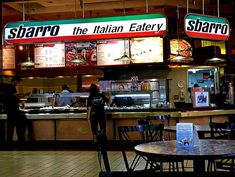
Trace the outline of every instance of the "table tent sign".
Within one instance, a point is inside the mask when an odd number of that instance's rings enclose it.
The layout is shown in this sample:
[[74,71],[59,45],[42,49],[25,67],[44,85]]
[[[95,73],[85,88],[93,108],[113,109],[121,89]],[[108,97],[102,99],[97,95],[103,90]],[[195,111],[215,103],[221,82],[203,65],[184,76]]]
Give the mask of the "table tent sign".
[[138,37],[142,37],[165,36],[167,29],[167,20],[165,15],[160,13],[154,14],[145,14],[125,16],[106,17],[96,18],[72,19],[61,20],[43,21],[28,21],[12,22],[5,25],[4,36],[4,40],[8,43],[34,43],[53,42],[66,41],[85,40],[106,39],[117,38]]
[[230,27],[228,20],[224,18],[220,17],[204,15],[199,14],[195,14],[189,13],[190,14],[186,14],[184,21],[184,26],[186,35],[191,38],[197,38],[213,40],[228,40],[230,33],[231,30]]
[[197,134],[196,127],[192,124],[194,123],[177,123],[176,126],[176,148],[192,148],[198,145],[199,143],[198,132]]

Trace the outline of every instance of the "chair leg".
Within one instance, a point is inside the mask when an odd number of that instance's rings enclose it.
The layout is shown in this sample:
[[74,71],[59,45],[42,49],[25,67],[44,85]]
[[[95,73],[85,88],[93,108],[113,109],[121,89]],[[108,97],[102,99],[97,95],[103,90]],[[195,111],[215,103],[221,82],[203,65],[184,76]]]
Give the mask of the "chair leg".
[[160,172],[163,172],[163,163],[164,162],[160,161]]
[[[174,172],[180,172],[179,162],[178,162],[171,161],[167,163],[169,164],[168,166],[169,170],[168,168],[169,172],[173,171]],[[181,168],[184,173],[184,162],[181,162]]]
[[216,161],[214,160],[208,160],[207,171],[216,171]]
[[181,162],[182,169],[183,173],[185,171],[184,166],[184,161]]

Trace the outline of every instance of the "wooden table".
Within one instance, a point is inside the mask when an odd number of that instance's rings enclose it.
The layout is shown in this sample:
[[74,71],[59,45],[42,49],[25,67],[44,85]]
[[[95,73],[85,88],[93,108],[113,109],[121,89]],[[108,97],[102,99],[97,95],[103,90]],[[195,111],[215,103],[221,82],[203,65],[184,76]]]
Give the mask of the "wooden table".
[[235,159],[235,140],[226,140],[206,139],[200,139],[198,145],[193,147],[194,148],[176,148],[176,141],[174,140],[164,141],[160,141],[142,144],[138,145],[134,148],[136,153],[142,156],[144,156],[150,159],[154,158],[158,158],[162,160],[162,161],[167,160],[173,161],[176,160],[192,160],[193,162],[193,166],[194,172],[199,173],[205,172],[205,160],[210,160],[221,159],[229,157],[234,157]]

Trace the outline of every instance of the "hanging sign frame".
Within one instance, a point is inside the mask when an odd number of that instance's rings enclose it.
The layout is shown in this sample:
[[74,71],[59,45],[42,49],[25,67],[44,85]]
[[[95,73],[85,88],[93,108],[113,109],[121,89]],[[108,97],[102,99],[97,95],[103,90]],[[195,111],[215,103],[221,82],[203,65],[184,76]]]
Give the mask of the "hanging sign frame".
[[213,16],[198,14],[188,13],[190,14],[186,14],[184,21],[184,26],[186,35],[191,38],[199,38],[213,40],[228,40],[228,39],[230,35],[230,31],[231,31],[229,23],[227,19],[225,18]]

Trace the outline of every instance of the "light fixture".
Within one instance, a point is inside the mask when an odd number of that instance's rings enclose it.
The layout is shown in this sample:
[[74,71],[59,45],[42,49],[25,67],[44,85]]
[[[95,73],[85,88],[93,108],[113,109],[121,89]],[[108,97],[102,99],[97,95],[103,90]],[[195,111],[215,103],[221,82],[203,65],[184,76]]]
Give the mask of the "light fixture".
[[219,47],[215,45],[210,47],[213,47],[213,55],[212,57],[205,60],[204,63],[205,64],[215,64],[224,63],[227,61],[223,58],[221,58],[221,52]]
[[[35,66],[35,65],[39,65],[38,63],[34,63],[30,58],[30,52],[29,43],[26,47],[27,57],[26,61],[24,62],[19,63],[19,64],[21,67],[22,68],[31,68]],[[23,19],[23,23],[25,20],[25,5],[24,0],[22,2],[22,7]]]
[[67,61],[67,63],[76,64],[84,64],[85,62],[83,58],[78,58],[77,54],[75,57],[75,58],[69,61]]
[[19,63],[19,64],[21,67],[22,68],[31,68],[35,66],[36,65],[40,65],[38,63],[34,63],[30,58],[30,53],[29,44],[26,48],[27,52],[27,60],[24,62]]
[[74,47],[76,47],[72,50],[74,50],[74,58],[72,60],[68,61],[67,62],[67,63],[74,64],[78,65],[86,63],[85,62],[85,52],[80,52],[83,54],[78,56],[78,54],[77,50],[78,46],[77,45],[79,44],[76,43]]
[[[213,57],[205,60],[204,63],[207,64],[215,64],[224,63],[227,61],[223,58],[221,58],[221,52],[220,47],[216,46],[216,42],[214,40],[213,53]],[[217,0],[217,9],[218,17],[220,16],[219,9],[219,0]]]
[[19,47],[20,52],[21,51],[25,48],[21,45]]
[[[177,4],[177,39],[171,39],[170,43],[171,49],[176,49],[176,50],[173,54],[173,52],[170,53],[175,55],[172,55],[167,59],[171,62],[177,62],[188,63],[194,60],[193,59],[190,55],[189,57],[188,53],[190,53],[191,53],[192,49],[191,45],[186,40],[180,39],[179,34],[178,27],[179,29],[179,7]],[[182,55],[183,52],[187,53],[187,54],[187,55]],[[173,48],[174,46],[178,46],[174,48]],[[172,43],[174,44],[171,44]]]
[[130,49],[128,48],[130,47],[127,48],[126,45],[127,42],[129,46],[129,44],[129,40],[124,39],[123,41],[124,45],[124,51],[123,55],[119,58],[114,59],[114,61],[118,61],[118,60],[122,61],[123,64],[130,64],[133,59],[128,56],[127,53],[127,49]]
[[[74,58],[72,60],[66,61],[66,62],[70,64],[79,65],[84,64],[86,60],[86,56],[84,52],[83,51],[81,56],[78,56],[77,48],[78,48],[77,44],[76,43],[74,51],[75,55],[74,53]],[[84,14],[84,7],[85,9],[84,4],[84,0],[82,0],[82,3],[81,1],[79,2],[83,4],[80,4],[82,8],[82,13],[83,19],[85,15]],[[75,0],[75,18],[77,18],[77,0]]]
[[[126,51],[127,49],[126,45],[126,41],[125,38],[123,42],[124,44],[124,51],[123,55],[119,58],[114,59],[114,61],[116,61],[121,60],[123,64],[129,64],[135,59],[130,58],[127,54],[128,52]],[[125,10],[125,0],[123,0],[123,13],[124,17],[126,13]],[[127,43],[128,41],[128,46],[129,46],[129,38],[128,40]],[[130,47],[127,48],[130,49],[128,51],[131,49],[130,48]]]

